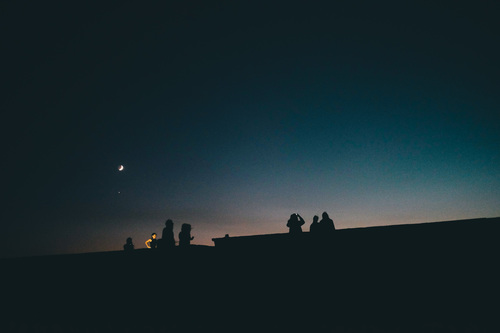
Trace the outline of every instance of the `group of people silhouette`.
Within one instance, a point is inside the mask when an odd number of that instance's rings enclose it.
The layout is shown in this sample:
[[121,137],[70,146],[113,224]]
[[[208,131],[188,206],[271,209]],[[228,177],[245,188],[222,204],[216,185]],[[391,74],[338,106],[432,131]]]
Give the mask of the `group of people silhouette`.
[[[173,227],[174,229],[174,225],[173,220],[169,219],[165,222],[165,226],[162,232],[162,238],[160,239],[157,238],[157,234],[153,232],[148,240],[146,240],[145,245],[150,249],[167,249],[175,247],[176,242],[174,236]],[[181,230],[179,234],[179,247],[187,247],[194,238],[191,234],[191,225],[186,223],[181,225]],[[132,238],[128,237],[124,246],[124,250],[127,251],[134,250],[134,246],[132,242]]]
[[[169,219],[165,222],[165,227],[162,232],[162,238],[158,239],[156,233],[152,233],[150,238],[145,242],[148,249],[167,249],[175,247],[176,242],[174,238],[174,234],[173,230],[174,226],[173,220]],[[327,212],[323,212],[321,221],[317,215],[315,215],[310,226],[310,233],[315,235],[324,234],[335,231],[335,226],[333,221],[329,216]],[[302,233],[302,227],[305,223],[305,220],[297,213],[293,213],[290,217],[287,223],[290,235],[294,235]],[[187,247],[194,238],[191,234],[191,224],[183,223],[179,235],[179,247]],[[134,246],[132,242],[132,238],[128,237],[123,249],[126,251],[134,250]]]
[[[330,232],[335,231],[335,226],[333,220],[329,216],[327,212],[323,212],[322,216],[322,220],[318,222],[319,218],[316,214],[313,218],[313,221],[310,226],[310,234],[322,234]],[[287,223],[287,227],[289,228],[289,234],[295,234],[302,233],[302,227],[305,223],[304,219],[297,213],[293,213],[295,214],[291,214],[290,218]]]

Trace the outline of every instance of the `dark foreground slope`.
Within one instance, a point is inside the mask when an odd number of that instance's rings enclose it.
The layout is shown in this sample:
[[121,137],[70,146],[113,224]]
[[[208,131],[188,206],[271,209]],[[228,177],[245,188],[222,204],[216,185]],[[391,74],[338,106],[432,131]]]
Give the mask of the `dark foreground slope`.
[[282,331],[288,329],[303,329],[309,331],[368,332],[377,329],[383,332],[447,332],[496,331],[500,326],[497,320],[500,276],[498,269],[500,218],[399,226],[340,230],[331,235],[316,237],[306,233],[294,238],[285,234],[215,239],[216,247],[194,247],[167,252],[140,250],[130,254],[120,252],[3,260],[2,266],[7,276],[2,286],[3,291],[2,304],[5,309],[2,331],[39,327],[53,330],[83,332],[89,330],[99,332],[240,331],[248,329],[263,331]]

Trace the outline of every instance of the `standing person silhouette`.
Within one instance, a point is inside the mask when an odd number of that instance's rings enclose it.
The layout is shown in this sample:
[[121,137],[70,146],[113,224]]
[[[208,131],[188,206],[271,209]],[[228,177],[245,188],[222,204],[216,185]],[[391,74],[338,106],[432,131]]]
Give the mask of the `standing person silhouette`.
[[147,247],[148,248],[152,249],[156,249],[157,247],[158,242],[157,239],[157,235],[156,233],[152,233],[151,236],[152,237],[145,242],[145,243]]
[[319,231],[320,233],[320,226],[318,222],[319,218],[316,214],[313,218],[313,221],[311,225],[310,226],[310,233],[314,234],[318,234]]
[[322,215],[322,219],[319,223],[320,228],[322,232],[331,232],[336,230],[334,224],[333,220],[329,218],[329,217],[326,211]]
[[162,240],[161,238],[162,244],[162,248],[171,248],[175,247],[175,242],[173,229],[174,225],[172,220],[168,219],[165,223],[165,227],[162,232]]
[[302,229],[301,226],[305,224],[305,222],[302,217],[298,214],[291,214],[290,218],[287,223],[287,227],[289,227],[289,233],[291,234],[295,234],[302,233]]
[[190,233],[191,231],[191,225],[189,224],[184,223],[181,227],[181,231],[179,234],[179,246],[182,247],[186,247],[190,246],[190,241],[194,239],[194,237],[192,237]]

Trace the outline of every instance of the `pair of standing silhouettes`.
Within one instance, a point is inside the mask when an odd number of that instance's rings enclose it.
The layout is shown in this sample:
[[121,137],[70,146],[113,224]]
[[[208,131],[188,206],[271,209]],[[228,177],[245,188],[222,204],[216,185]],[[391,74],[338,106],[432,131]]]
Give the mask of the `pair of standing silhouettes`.
[[331,232],[336,230],[334,224],[333,220],[330,218],[326,212],[325,211],[322,215],[322,220],[318,222],[319,218],[318,216],[314,216],[312,224],[310,226],[310,232],[315,234]]
[[[175,247],[175,242],[173,229],[174,225],[172,220],[168,219],[165,223],[165,227],[162,232],[162,238],[158,241],[156,233],[152,234],[150,239],[148,239],[145,243],[147,247],[152,249],[161,248],[166,249]],[[194,239],[191,235],[191,225],[184,223],[181,227],[181,231],[179,234],[179,247],[185,247],[190,245],[190,241]]]
[[[330,218],[326,212],[322,213],[322,220],[318,222],[319,218],[318,216],[314,216],[313,221],[310,227],[310,232],[315,234],[320,233],[335,231],[334,221]],[[292,214],[289,219],[287,223],[287,227],[289,228],[289,233],[292,234],[302,233],[302,227],[305,223],[304,219],[298,214]]]

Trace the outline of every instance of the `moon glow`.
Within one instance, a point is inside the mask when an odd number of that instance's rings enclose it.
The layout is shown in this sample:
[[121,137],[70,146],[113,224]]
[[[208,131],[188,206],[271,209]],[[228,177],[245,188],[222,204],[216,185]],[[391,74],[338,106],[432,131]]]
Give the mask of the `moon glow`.
[[119,171],[123,171],[124,170],[124,166],[122,165],[121,164],[118,168]]

